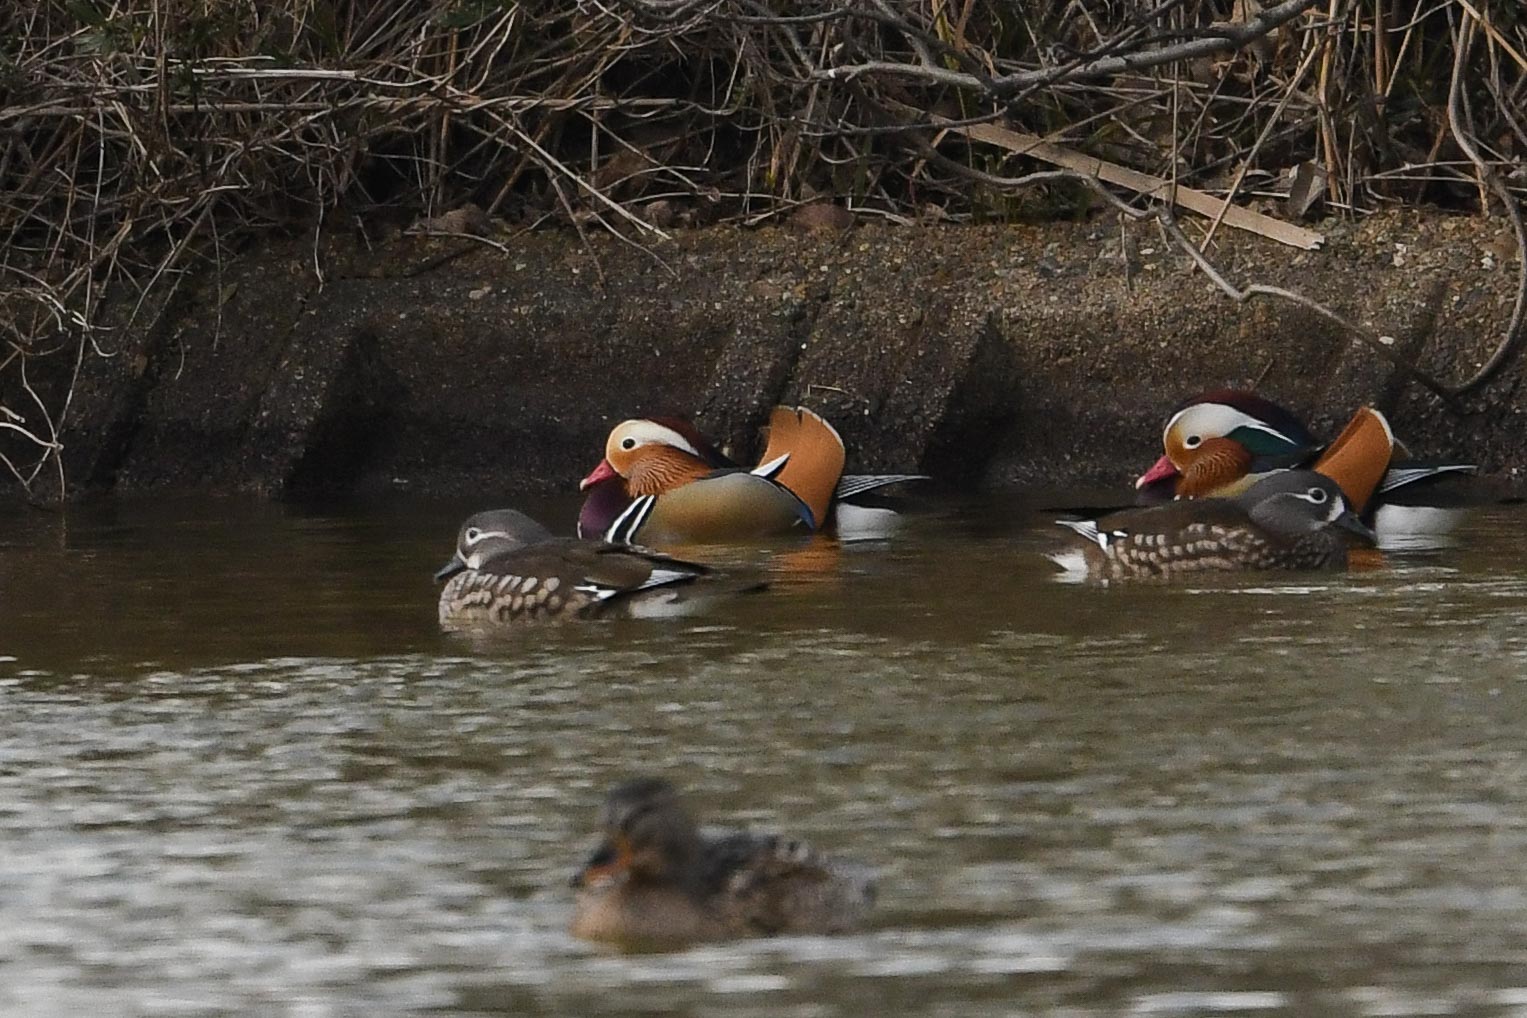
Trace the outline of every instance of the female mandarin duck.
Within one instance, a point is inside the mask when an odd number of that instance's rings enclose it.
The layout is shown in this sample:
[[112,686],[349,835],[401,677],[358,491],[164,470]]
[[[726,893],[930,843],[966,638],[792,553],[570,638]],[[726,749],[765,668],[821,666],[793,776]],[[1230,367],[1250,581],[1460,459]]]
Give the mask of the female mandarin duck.
[[1395,460],[1396,441],[1385,417],[1373,408],[1361,408],[1334,442],[1324,446],[1287,409],[1249,392],[1238,390],[1214,390],[1188,400],[1167,421],[1163,435],[1164,455],[1135,482],[1146,498],[1178,498],[1227,497],[1243,492],[1259,479],[1275,471],[1306,466],[1337,480],[1355,511],[1372,522],[1383,543],[1412,534],[1444,532],[1456,524],[1464,501],[1454,492],[1439,491],[1439,481],[1475,473],[1475,465]]
[[756,581],[727,581],[709,567],[641,549],[553,536],[545,527],[516,510],[497,510],[475,514],[460,527],[455,557],[434,575],[437,580],[448,580],[438,600],[438,622],[445,631],[471,631],[618,614],[637,617],[683,614],[714,598],[761,588]]
[[[691,543],[744,540],[797,532],[808,533],[820,530],[844,507],[841,500],[900,481],[920,479],[920,475],[842,475],[846,452],[837,431],[820,416],[804,408],[776,407],[771,413],[767,443],[759,466],[748,471],[717,451],[687,420],[669,417],[628,420],[615,427],[607,441],[604,460],[580,483],[587,496],[579,518],[578,533],[584,537],[600,536],[612,542]],[[862,516],[860,525],[875,526]]]
[[1121,511],[1096,520],[1056,521],[1075,532],[1076,549],[1050,556],[1070,571],[1074,569],[1096,579],[1167,578],[1180,574],[1209,571],[1273,570],[1310,570],[1346,567],[1349,540],[1341,531],[1351,532],[1371,544],[1375,535],[1355,517],[1338,483],[1325,475],[1305,470],[1287,470],[1271,474],[1234,497],[1183,501]]
[[776,836],[737,832],[702,835],[670,784],[660,779],[638,778],[612,788],[603,811],[604,840],[571,882],[579,889],[571,931],[580,938],[634,946],[659,946],[755,935],[843,932],[864,922],[876,894],[872,875],[865,867],[820,856],[804,844]]

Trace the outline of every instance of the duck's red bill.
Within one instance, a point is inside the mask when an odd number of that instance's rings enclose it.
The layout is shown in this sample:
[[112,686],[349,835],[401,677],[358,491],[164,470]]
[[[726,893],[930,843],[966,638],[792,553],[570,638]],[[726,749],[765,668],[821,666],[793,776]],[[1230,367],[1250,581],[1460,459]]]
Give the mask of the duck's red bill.
[[1164,455],[1135,481],[1135,485],[1137,489],[1145,487],[1155,482],[1178,475],[1179,471],[1168,455]]
[[604,458],[580,483],[580,490],[584,490],[602,481],[618,476],[616,472],[608,460]]

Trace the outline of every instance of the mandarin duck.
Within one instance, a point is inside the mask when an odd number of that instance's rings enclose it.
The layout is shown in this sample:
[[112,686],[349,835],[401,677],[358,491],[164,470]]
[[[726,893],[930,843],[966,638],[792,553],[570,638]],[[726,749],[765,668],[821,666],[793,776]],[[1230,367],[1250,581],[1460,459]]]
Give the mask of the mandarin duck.
[[1230,389],[1209,391],[1184,402],[1168,419],[1163,434],[1164,455],[1135,482],[1144,500],[1233,496],[1273,471],[1305,466],[1337,479],[1356,513],[1373,526],[1383,544],[1403,542],[1409,535],[1442,533],[1455,526],[1468,499],[1446,485],[1478,470],[1471,464],[1414,461],[1395,457],[1396,441],[1385,417],[1373,408],[1361,407],[1334,442],[1324,445],[1288,410],[1251,392]]
[[709,567],[635,547],[556,537],[540,523],[514,510],[496,510],[474,514],[460,528],[455,556],[435,574],[436,581],[447,581],[438,599],[438,622],[445,632],[476,631],[610,615],[649,617],[685,614],[718,597],[762,588],[753,580],[725,580]]
[[1339,485],[1326,475],[1306,470],[1287,470],[1269,474],[1235,497],[1179,501],[1120,511],[1095,520],[1062,520],[1057,523],[1074,531],[1075,548],[1051,556],[1059,565],[1097,579],[1166,578],[1185,573],[1219,571],[1340,569],[1347,565],[1349,541],[1343,530],[1371,543],[1375,536],[1353,513]]
[[[922,479],[922,475],[841,475],[846,453],[837,431],[816,413],[804,408],[776,407],[771,413],[766,446],[759,465],[748,471],[717,450],[690,422],[672,416],[623,421],[610,432],[603,461],[579,484],[586,495],[577,526],[580,537],[601,537],[611,542],[660,544],[722,542],[818,531],[850,509],[845,500],[897,482]],[[855,525],[865,528],[884,524],[881,510],[855,508]]]
[[571,882],[578,891],[571,931],[576,937],[631,946],[676,946],[700,941],[773,934],[821,934],[843,932],[863,923],[876,898],[873,873],[858,864],[826,858],[799,841],[748,832],[701,833],[670,783],[656,778],[637,778],[615,786],[608,794],[602,815],[603,840]]

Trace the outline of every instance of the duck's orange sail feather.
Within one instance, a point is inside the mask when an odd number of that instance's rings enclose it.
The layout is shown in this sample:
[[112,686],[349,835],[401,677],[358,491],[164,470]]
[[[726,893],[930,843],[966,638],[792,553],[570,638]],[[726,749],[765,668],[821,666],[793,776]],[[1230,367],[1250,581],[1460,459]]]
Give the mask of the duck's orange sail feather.
[[1388,470],[1395,444],[1393,433],[1384,415],[1371,407],[1361,407],[1315,463],[1313,469],[1336,481],[1343,491],[1354,512],[1363,513]]
[[783,468],[772,477],[801,500],[812,512],[814,526],[820,528],[826,520],[832,497],[845,463],[845,447],[836,430],[821,417],[809,409],[780,406],[771,413],[767,444],[761,459],[761,465],[771,464],[782,456],[788,456]]

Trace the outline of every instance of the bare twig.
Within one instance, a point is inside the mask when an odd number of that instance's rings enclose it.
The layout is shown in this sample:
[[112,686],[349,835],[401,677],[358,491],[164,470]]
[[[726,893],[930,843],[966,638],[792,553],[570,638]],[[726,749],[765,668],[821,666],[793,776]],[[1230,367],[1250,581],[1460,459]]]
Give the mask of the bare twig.
[[1176,203],[1234,226],[1306,250],[1317,249],[1323,241],[1321,234],[1230,204],[1229,199],[1219,199],[1185,186],[1174,186],[1171,181],[1139,172],[1047,142],[1039,138],[992,125],[980,125],[954,129],[958,133],[1051,163],[1064,166],[1086,178],[1093,178],[1129,188],[1149,197]]
[[1461,395],[1479,387],[1491,378],[1514,354],[1522,338],[1524,313],[1527,309],[1527,229],[1519,203],[1502,183],[1499,177],[1480,155],[1473,136],[1473,126],[1463,99],[1463,81],[1475,25],[1471,11],[1460,30],[1461,37],[1455,44],[1455,58],[1449,92],[1449,127],[1458,146],[1476,167],[1481,189],[1481,213],[1488,212],[1488,198],[1484,196],[1486,188],[1500,199],[1514,230],[1518,251],[1518,288],[1510,321],[1498,346],[1476,373],[1454,388],[1454,393]]
[[1104,57],[1075,67],[1019,72],[987,79],[942,68],[879,61],[828,68],[818,73],[829,79],[845,79],[870,74],[917,78],[939,84],[988,91],[1000,98],[1011,98],[1023,89],[1067,81],[1082,81],[1160,66],[1234,50],[1288,23],[1315,6],[1317,0],[1287,0],[1266,9],[1258,16],[1240,24],[1215,26],[1205,30],[1201,36],[1177,44],[1125,55]]
[[1237,288],[1210,262],[1198,245],[1184,234],[1169,209],[1162,207],[1155,213],[1166,234],[1193,260],[1197,266],[1219,289],[1236,302],[1243,303],[1259,296],[1269,296],[1293,303],[1325,318],[1350,333],[1370,349],[1394,365],[1408,376],[1451,405],[1456,394],[1451,388],[1402,357],[1380,338],[1378,334],[1305,295],[1281,287],[1264,284],[1251,284]]

